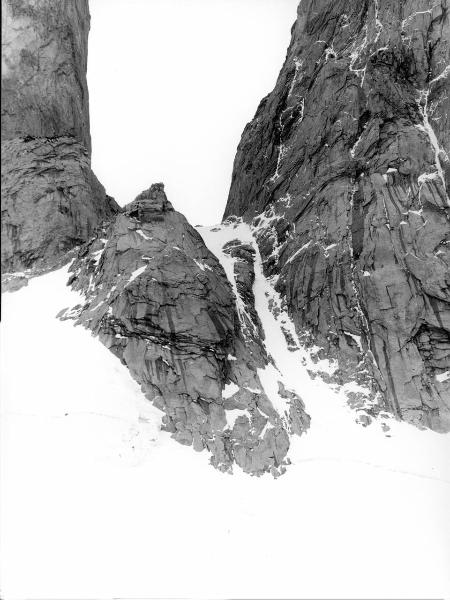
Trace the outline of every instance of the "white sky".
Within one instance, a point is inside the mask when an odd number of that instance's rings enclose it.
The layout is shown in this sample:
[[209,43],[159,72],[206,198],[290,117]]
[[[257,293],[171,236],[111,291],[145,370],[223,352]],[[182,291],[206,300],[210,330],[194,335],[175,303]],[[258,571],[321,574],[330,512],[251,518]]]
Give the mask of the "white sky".
[[245,125],[253,116],[260,101],[273,87],[285,57],[298,0],[90,0],[91,26],[89,45],[88,77],[94,170],[106,189],[123,206],[153,182],[164,181],[170,202],[194,224],[214,224],[221,220],[228,193],[236,148]]

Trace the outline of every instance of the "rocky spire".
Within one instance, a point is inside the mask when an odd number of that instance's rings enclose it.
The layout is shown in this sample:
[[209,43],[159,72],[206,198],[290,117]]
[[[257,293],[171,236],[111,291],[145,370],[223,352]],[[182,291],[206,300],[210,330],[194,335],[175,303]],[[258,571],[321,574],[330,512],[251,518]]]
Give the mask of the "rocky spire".
[[[279,394],[286,407],[286,413],[275,406],[265,392],[258,373],[271,363],[264,346],[252,290],[254,278],[254,249],[236,239],[223,250],[234,257],[235,271],[231,279],[236,287],[236,296],[220,262],[206,246],[201,236],[167,200],[163,185],[159,183],[144,191],[117,216],[104,226],[89,243],[82,247],[71,268],[72,276],[69,283],[85,297],[84,303],[63,313],[61,318],[73,318],[90,329],[127,366],[149,400],[164,412],[163,425],[179,443],[192,446],[198,451],[206,449],[211,453],[211,462],[220,469],[230,470],[235,462],[247,473],[260,474],[270,470],[276,476],[284,471],[291,435],[301,435],[310,424],[301,399],[279,381]],[[236,302],[249,318],[243,324],[238,314]]]

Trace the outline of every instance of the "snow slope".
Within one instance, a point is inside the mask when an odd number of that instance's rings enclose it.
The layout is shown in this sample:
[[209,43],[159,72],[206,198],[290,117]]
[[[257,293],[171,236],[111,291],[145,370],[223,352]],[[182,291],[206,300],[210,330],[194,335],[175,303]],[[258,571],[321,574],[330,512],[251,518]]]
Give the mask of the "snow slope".
[[[222,263],[229,278],[233,272],[234,259],[222,250],[226,243],[236,239],[252,244],[255,251],[255,277],[254,292],[257,311],[265,332],[265,342],[268,353],[274,360],[278,370],[269,365],[264,371],[259,370],[259,375],[267,393],[276,407],[285,402],[277,393],[277,379],[281,378],[287,387],[295,390],[302,398],[311,417],[311,428],[307,435],[301,438],[292,438],[296,451],[288,453],[292,460],[341,460],[358,461],[389,469],[395,469],[450,481],[450,436],[443,436],[430,431],[420,431],[404,423],[398,422],[385,413],[379,421],[366,429],[356,422],[357,413],[349,409],[345,392],[358,387],[355,382],[339,388],[327,384],[319,377],[312,379],[308,373],[320,371],[331,373],[334,366],[327,361],[313,362],[308,352],[301,346],[290,318],[282,308],[279,296],[263,273],[261,256],[250,226],[241,222],[231,223],[211,228],[198,228],[206,244]],[[285,328],[299,349],[294,352],[288,349],[281,327]],[[277,307],[277,311],[270,310],[270,304]],[[428,450],[423,451],[424,444]]]
[[[207,598],[442,597],[450,595],[448,568],[450,557],[448,502],[450,496],[449,437],[390,421],[390,438],[377,424],[364,428],[355,423],[355,415],[346,406],[344,396],[318,380],[311,380],[301,363],[302,351],[288,352],[277,321],[268,309],[268,300],[277,296],[262,274],[260,259],[257,255],[255,293],[269,349],[285,381],[300,393],[313,420],[308,434],[296,439],[289,455],[293,463],[281,479],[248,477],[237,469],[233,475],[222,474],[208,465],[208,455],[179,445],[158,428],[162,413],[146,402],[126,368],[87,331],[54,317],[63,308],[77,303],[77,295],[65,286],[68,268],[31,280],[27,288],[3,296],[3,322],[1,328],[2,467],[1,472],[1,594],[4,599],[43,598]],[[222,243],[237,237],[253,242],[250,229],[243,225],[199,230],[220,260]],[[270,389],[272,373],[262,374],[263,385]]]

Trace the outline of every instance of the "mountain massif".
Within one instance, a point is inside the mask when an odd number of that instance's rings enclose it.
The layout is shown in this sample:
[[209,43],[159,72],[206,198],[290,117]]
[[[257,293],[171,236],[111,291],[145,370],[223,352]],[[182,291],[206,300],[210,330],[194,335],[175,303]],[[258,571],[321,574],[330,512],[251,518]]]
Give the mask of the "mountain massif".
[[89,18],[87,0],[2,0],[4,33],[2,85],[2,264],[5,286],[11,290],[22,280],[71,260],[69,285],[80,294],[80,304],[63,309],[58,316],[86,327],[125,364],[147,398],[163,412],[162,427],[180,443],[211,452],[211,464],[228,472],[236,462],[246,473],[279,475],[284,471],[292,438],[314,428],[296,385],[296,369],[306,369],[311,378],[322,378],[333,392],[343,392],[359,423],[366,426],[390,413],[417,426],[448,432],[450,428],[450,219],[448,189],[450,183],[448,75],[450,71],[450,30],[447,1],[417,0],[301,0],[286,60],[273,91],[262,101],[253,120],[246,127],[238,149],[223,223],[215,228],[193,228],[166,198],[163,184],[154,184],[121,210],[105,192],[90,168],[90,138],[86,73]]

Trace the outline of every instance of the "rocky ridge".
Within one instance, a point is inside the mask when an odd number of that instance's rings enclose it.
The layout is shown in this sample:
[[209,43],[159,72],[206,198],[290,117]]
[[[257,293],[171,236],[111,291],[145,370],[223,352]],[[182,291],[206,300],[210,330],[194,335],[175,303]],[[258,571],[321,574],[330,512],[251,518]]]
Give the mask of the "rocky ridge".
[[178,441],[199,451],[205,448],[212,454],[211,462],[220,469],[229,470],[235,462],[246,472],[258,475],[269,470],[276,476],[283,471],[291,433],[299,435],[307,429],[309,421],[300,398],[280,381],[277,403],[283,402],[285,410],[275,406],[264,390],[258,373],[271,363],[263,344],[261,326],[255,309],[252,289],[254,278],[254,249],[238,240],[232,241],[223,250],[233,258],[233,275],[228,277],[219,261],[206,247],[201,236],[167,200],[162,184],[155,184],[123,209],[122,213],[98,230],[94,238],[81,249],[71,268],[73,274],[69,283],[85,297],[84,303],[64,311],[60,318],[71,318],[88,328],[129,368],[132,375],[141,385],[146,397],[165,413],[162,426]]
[[119,207],[105,192],[90,168],[90,141],[88,95],[86,79],[89,13],[87,0],[72,2],[68,0],[2,0],[2,100],[1,127],[2,149],[2,250],[1,261],[3,274],[26,270],[28,274],[44,271],[60,263],[71,249],[89,239],[98,224],[118,211]]
[[273,278],[304,344],[319,347],[317,356],[335,358],[339,365],[332,378],[339,383],[353,381],[366,389],[350,398],[352,404],[370,402],[374,412],[386,408],[399,418],[440,431],[450,430],[450,239],[448,186],[450,182],[450,142],[448,76],[450,72],[450,32],[448,2],[425,0],[365,0],[355,3],[348,0],[301,0],[285,63],[273,92],[263,99],[252,122],[246,126],[238,149],[225,217],[236,214],[255,227],[266,275]]

